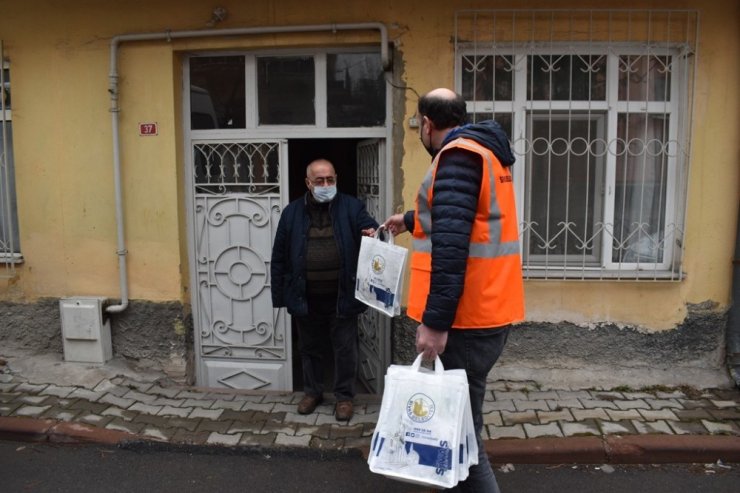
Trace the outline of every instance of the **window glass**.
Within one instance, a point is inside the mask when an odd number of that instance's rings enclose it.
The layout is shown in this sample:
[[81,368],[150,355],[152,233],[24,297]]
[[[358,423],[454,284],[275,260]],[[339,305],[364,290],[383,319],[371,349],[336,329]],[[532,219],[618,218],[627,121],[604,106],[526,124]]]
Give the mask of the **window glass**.
[[382,126],[385,122],[385,84],[380,55],[376,53],[344,53],[342,54],[328,54],[327,59],[327,119],[329,127],[349,127]]
[[13,140],[12,121],[0,119],[0,126],[4,127],[5,137],[9,148],[5,149],[1,134],[0,137],[0,197],[4,199],[0,201],[0,258],[5,255],[20,252],[19,229],[18,231],[16,196],[14,174],[12,141]]
[[[7,263],[13,254],[20,254],[19,232],[18,228],[15,180],[14,176],[13,135],[13,129],[10,111],[6,112],[0,111],[0,261],[8,268]],[[10,70],[7,62],[2,62],[2,45],[0,45],[0,70],[2,70],[2,85],[0,89],[0,109],[11,110]]]
[[668,153],[666,147],[669,118],[662,115],[632,114],[619,114],[618,119],[618,136],[616,150],[617,162],[616,171],[613,262],[659,263],[663,261],[663,243],[665,207],[668,172],[667,163]]
[[259,57],[257,65],[258,77],[258,95],[259,125],[312,125],[316,123],[315,108],[315,64],[312,56],[302,56],[298,57]]
[[[5,109],[11,109],[11,103],[10,80],[10,76],[9,69],[3,69],[3,73],[4,99]],[[0,115],[0,119],[2,119],[2,115]]]
[[638,56],[619,56],[619,99],[629,101],[670,101],[670,67],[671,57],[648,55]]
[[210,129],[245,128],[246,116],[245,85],[245,61],[243,56],[215,56],[211,57],[195,57],[190,59],[190,85],[191,128],[195,130]]
[[467,115],[471,124],[493,119],[498,123],[499,123],[508,136],[509,140],[511,140],[512,128],[512,115],[509,113],[496,113],[495,115],[489,112],[478,112]]
[[547,258],[549,263],[565,261],[567,256],[572,260],[590,264],[599,260],[600,246],[595,230],[602,214],[600,182],[603,178],[604,156],[603,136],[599,131],[599,115],[557,115],[538,114],[530,116],[531,141],[527,163],[527,219],[529,231],[525,238],[525,249],[527,260]]
[[511,100],[513,96],[512,69],[512,56],[469,56],[462,56],[462,94],[465,99],[471,101]]
[[562,101],[573,100],[606,100],[607,59],[605,55],[536,55],[527,57],[529,75],[527,79],[529,98],[533,100],[558,100]]

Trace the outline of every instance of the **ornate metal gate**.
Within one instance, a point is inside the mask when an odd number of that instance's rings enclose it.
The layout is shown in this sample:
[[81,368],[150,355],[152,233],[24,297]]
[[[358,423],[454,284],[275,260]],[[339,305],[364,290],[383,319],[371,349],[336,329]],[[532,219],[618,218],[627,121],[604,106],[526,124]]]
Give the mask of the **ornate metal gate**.
[[[381,393],[383,388],[385,370],[390,363],[390,335],[391,319],[376,310],[369,309],[359,317],[359,360],[360,364],[359,378],[361,382],[370,392]],[[376,139],[361,141],[357,147],[358,188],[357,192],[358,198],[364,201],[368,212],[379,222],[385,221],[383,175],[385,168],[384,162],[385,154],[385,145],[383,141]]]
[[242,141],[228,142],[223,141],[193,141],[191,170],[193,191],[192,232],[193,305],[196,340],[198,383],[205,386],[244,389],[292,390],[290,320],[284,310],[273,310],[270,291],[270,261],[273,239],[282,208],[287,202],[286,184],[281,184],[281,177],[287,176],[287,143],[283,141]]

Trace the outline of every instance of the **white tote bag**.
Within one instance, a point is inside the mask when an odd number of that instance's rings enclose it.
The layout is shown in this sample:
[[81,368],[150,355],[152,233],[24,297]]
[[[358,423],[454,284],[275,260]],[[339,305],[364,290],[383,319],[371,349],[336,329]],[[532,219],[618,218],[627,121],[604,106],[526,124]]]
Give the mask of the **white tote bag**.
[[[469,399],[467,378],[463,370],[444,371],[441,361],[437,357],[434,372],[421,367],[421,354],[411,366],[391,365],[386,373],[385,387],[378,420],[372,439],[368,462],[371,471],[398,480],[428,486],[450,488],[467,477],[469,464],[477,463],[477,445],[475,441]],[[472,435],[474,444],[469,443]]]
[[387,231],[388,242],[379,239],[379,233],[384,227],[380,226],[373,237],[362,236],[357,266],[355,293],[356,298],[371,307],[391,317],[400,314],[400,301],[405,261],[408,253],[407,249],[394,244],[393,235]]

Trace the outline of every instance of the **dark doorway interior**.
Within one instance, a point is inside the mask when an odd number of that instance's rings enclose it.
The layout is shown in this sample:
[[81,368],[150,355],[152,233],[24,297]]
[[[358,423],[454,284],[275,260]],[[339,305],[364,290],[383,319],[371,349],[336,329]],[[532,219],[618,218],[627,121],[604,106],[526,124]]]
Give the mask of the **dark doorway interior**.
[[[323,158],[332,162],[338,175],[338,191],[355,196],[357,192],[357,145],[361,139],[291,139],[288,146],[289,152],[289,197],[291,201],[298,199],[307,191],[305,183],[306,167],[313,160]],[[292,360],[293,386],[295,391],[303,391],[303,386],[299,336],[295,321],[292,322],[292,337],[293,345]],[[324,354],[325,362],[325,392],[331,394],[333,383],[333,358],[330,342],[327,336]],[[356,392],[368,392],[358,380],[355,385]]]
[[357,192],[357,145],[360,139],[296,139],[289,141],[289,197],[291,201],[301,196],[306,192],[305,179],[306,166],[315,159],[323,158],[332,162],[338,175],[338,191],[355,196]]

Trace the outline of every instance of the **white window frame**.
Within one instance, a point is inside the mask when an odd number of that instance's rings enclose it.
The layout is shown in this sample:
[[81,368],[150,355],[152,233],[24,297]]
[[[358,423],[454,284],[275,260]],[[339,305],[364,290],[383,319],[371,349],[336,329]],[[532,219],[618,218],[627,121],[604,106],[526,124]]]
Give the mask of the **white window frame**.
[[[369,127],[327,127],[327,106],[328,102],[326,73],[327,55],[332,54],[380,52],[376,45],[348,47],[307,49],[279,49],[254,51],[212,52],[208,51],[189,54],[184,63],[184,88],[189,87],[189,59],[202,56],[236,56],[245,57],[245,68],[247,101],[258,103],[257,72],[257,58],[272,56],[306,56],[313,57],[315,66],[315,123],[296,125],[268,125],[259,123],[258,104],[247,105],[246,128],[238,129],[223,129],[189,130],[190,137],[194,139],[229,138],[240,139],[247,132],[250,138],[273,138],[277,134],[282,138],[388,138],[388,129],[391,125],[391,115],[388,110],[391,96],[386,83],[386,119],[383,125]],[[186,97],[185,114],[190,115],[189,99]]]
[[[659,53],[643,43],[613,43],[605,45],[562,42],[544,44],[538,47],[498,43],[488,49],[477,46],[457,45],[455,76],[456,90],[462,93],[462,77],[463,57],[498,56],[513,56],[513,92],[511,100],[493,101],[467,101],[467,112],[512,113],[512,147],[519,161],[513,168],[517,199],[518,216],[521,222],[526,216],[525,205],[527,176],[524,160],[528,158],[528,132],[530,116],[534,112],[574,113],[579,115],[601,113],[606,115],[606,140],[608,147],[604,177],[603,227],[601,242],[601,265],[597,267],[541,264],[530,262],[524,265],[525,275],[532,278],[629,279],[680,280],[683,276],[680,267],[681,251],[673,251],[682,245],[682,237],[673,239],[675,232],[668,232],[668,226],[680,227],[685,219],[685,211],[680,199],[687,172],[685,163],[678,162],[676,147],[682,143],[681,126],[686,124],[683,110],[690,104],[687,85],[691,82],[679,75],[686,73],[686,56],[681,45],[661,46]],[[663,261],[658,263],[641,263],[613,262],[613,238],[609,232],[615,221],[614,213],[617,158],[614,147],[617,137],[617,122],[619,115],[628,112],[644,115],[658,114],[669,117],[668,141],[669,145],[665,206],[663,212]],[[607,57],[607,87],[605,101],[527,100],[527,57],[535,55],[562,55],[603,55]],[[622,101],[618,100],[619,56],[642,55],[670,56],[673,64],[668,101]],[[687,154],[689,137],[685,137],[684,142]],[[520,223],[520,230],[525,230],[525,224]]]

